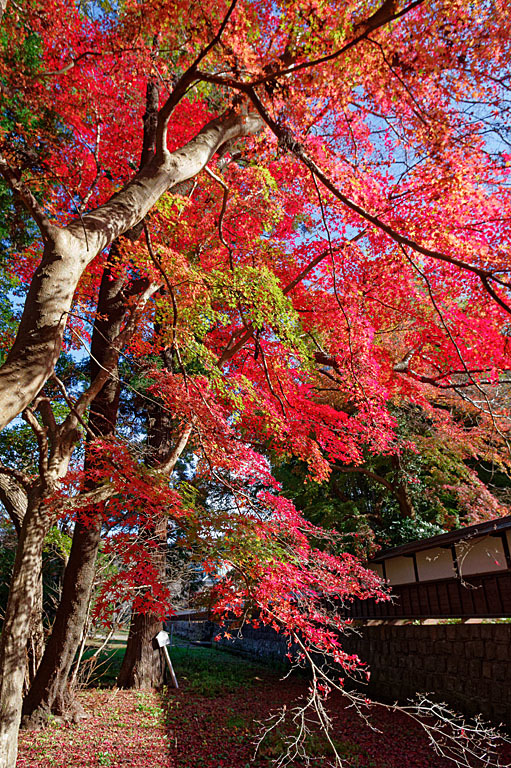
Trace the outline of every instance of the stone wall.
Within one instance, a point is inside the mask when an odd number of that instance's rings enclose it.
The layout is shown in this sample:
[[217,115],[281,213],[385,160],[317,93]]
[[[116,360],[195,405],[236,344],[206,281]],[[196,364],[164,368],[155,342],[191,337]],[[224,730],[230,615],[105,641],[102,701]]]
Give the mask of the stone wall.
[[166,625],[167,631],[172,631],[176,635],[192,642],[198,642],[213,641],[215,626],[212,622],[206,621],[192,621],[184,620],[174,621],[174,620]]
[[243,628],[241,638],[238,634],[238,630],[232,627],[228,628],[231,638],[222,637],[222,629],[217,625],[207,621],[188,621],[173,621],[169,624],[174,628],[175,634],[192,642],[206,642],[210,641],[221,647],[251,658],[266,661],[285,662],[288,651],[287,641],[278,633],[270,627],[255,628],[247,625]]
[[[448,625],[394,625],[386,624],[360,627],[361,635],[351,635],[345,638],[343,645],[346,650],[357,655],[371,667],[371,679],[367,690],[369,695],[389,701],[404,701],[419,692],[430,693],[435,700],[444,702],[467,715],[479,714],[496,723],[511,725],[511,624],[459,624]],[[286,641],[270,628],[255,629],[247,626],[243,630],[243,639],[222,640],[221,645],[254,658],[284,661],[287,648]],[[218,627],[208,622],[175,622],[174,631],[190,639],[211,641],[218,633]]]
[[222,647],[234,651],[258,660],[285,663],[288,650],[288,645],[287,640],[273,629],[269,627],[265,627],[255,628],[251,626],[245,626],[242,631],[242,636],[237,638],[237,631],[234,629],[228,630],[233,637],[228,639],[222,637],[217,643]]
[[494,722],[511,726],[511,673],[509,664],[511,657],[511,624],[497,624],[407,625],[390,625],[368,626],[361,628],[362,635],[347,638],[344,647],[369,663],[371,674],[369,691],[372,696],[388,700],[405,700],[420,692],[431,693],[434,699],[443,701],[467,715],[481,714]]

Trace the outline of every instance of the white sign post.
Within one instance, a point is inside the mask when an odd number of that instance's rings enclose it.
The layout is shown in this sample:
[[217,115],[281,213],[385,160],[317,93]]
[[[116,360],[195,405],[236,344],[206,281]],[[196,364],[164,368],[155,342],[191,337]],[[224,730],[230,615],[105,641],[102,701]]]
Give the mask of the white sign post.
[[162,630],[155,636],[155,641],[159,648],[163,651],[173,684],[176,689],[180,688],[175,674],[173,668],[168,649],[170,642],[169,634],[166,631]]

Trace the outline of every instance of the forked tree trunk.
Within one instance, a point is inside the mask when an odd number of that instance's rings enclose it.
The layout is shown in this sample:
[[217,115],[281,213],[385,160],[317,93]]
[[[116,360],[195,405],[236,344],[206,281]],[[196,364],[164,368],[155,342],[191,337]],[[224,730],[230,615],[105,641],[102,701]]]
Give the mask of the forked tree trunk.
[[[100,510],[84,521],[78,521],[75,526],[69,560],[65,571],[61,598],[51,634],[37,675],[23,705],[24,723],[25,727],[39,727],[47,722],[49,714],[61,715],[75,722],[85,714],[69,684],[71,668],[85,628],[94,579],[97,556],[101,540],[102,518]],[[128,303],[124,278],[113,279],[110,266],[106,266],[103,272],[98,298],[97,313],[91,341],[90,373],[92,381],[96,377],[119,333]],[[91,405],[88,426],[95,436],[107,437],[114,434],[117,420],[120,390],[116,368]],[[149,160],[154,145],[160,87],[152,81],[148,81],[141,166]],[[115,241],[110,251],[110,262],[118,255],[119,241]],[[91,466],[90,453],[86,452],[85,471]],[[130,233],[126,237],[138,237],[138,232]],[[137,292],[134,283],[129,293]]]
[[[86,519],[77,521],[74,529],[71,549],[64,575],[61,598],[49,640],[36,676],[23,704],[24,727],[40,727],[46,723],[50,714],[61,715],[76,722],[84,713],[68,685],[69,675],[82,635],[87,618],[103,521],[101,510],[97,510]],[[91,379],[95,378],[109,351],[110,346],[119,332],[126,307],[126,298],[123,293],[124,280],[112,280],[108,266],[103,273],[98,302],[98,318],[95,322],[91,344]],[[114,433],[119,400],[119,385],[115,371],[92,403],[88,423],[93,434],[105,437]],[[86,454],[85,471],[90,467],[90,455]]]
[[22,186],[13,173],[6,173],[11,187],[29,207],[40,227],[46,240],[43,258],[32,279],[15,342],[0,369],[0,430],[10,423],[34,398],[51,375],[60,352],[67,318],[80,277],[91,262],[116,239],[140,223],[164,193],[176,185],[196,176],[225,143],[259,131],[262,126],[262,119],[254,115],[227,114],[213,120],[183,147],[171,153],[167,148],[167,130],[168,120],[174,106],[182,98],[195,76],[192,72],[182,78],[158,116],[156,151],[151,158],[131,180],[108,201],[61,229],[51,224],[37,207],[34,197],[19,191]]
[[21,715],[23,686],[26,664],[26,649],[30,634],[35,603],[41,571],[43,542],[51,523],[51,518],[35,495],[30,501],[23,523],[20,534],[3,628],[0,640],[0,668],[2,672],[0,679],[0,768],[14,768],[17,754],[17,739]]

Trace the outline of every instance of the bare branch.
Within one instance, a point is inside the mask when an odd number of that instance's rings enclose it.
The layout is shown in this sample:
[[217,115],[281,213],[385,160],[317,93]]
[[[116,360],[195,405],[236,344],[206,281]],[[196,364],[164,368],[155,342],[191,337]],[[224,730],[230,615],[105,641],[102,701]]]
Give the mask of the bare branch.
[[38,410],[41,415],[43,423],[47,430],[49,435],[53,438],[57,432],[57,426],[55,418],[49,398],[42,396],[37,398],[34,404],[34,410]]
[[227,250],[229,257],[229,263],[232,271],[233,265],[232,249],[226,241],[223,232],[223,221],[226,209],[229,192],[229,188],[225,182],[207,166],[205,166],[204,170],[216,183],[222,187],[223,193],[222,205],[218,220],[219,239]]
[[99,485],[92,490],[87,492],[81,493],[75,496],[60,500],[59,503],[62,510],[66,512],[75,510],[87,505],[100,503],[106,501],[115,496],[118,492],[112,484],[108,483],[108,484]]
[[358,474],[363,474],[383,486],[393,494],[397,491],[396,487],[385,478],[363,467],[357,466],[342,466],[335,464],[330,464],[330,467],[334,470],[342,473],[351,474],[353,473]]
[[103,56],[103,52],[89,51],[85,51],[77,56],[75,59],[71,59],[71,61],[58,70],[43,72],[37,74],[37,77],[43,79],[61,75],[67,73],[72,69],[81,61],[85,58],[92,56],[93,57],[99,57]]
[[47,431],[39,423],[34,413],[31,409],[27,408],[22,413],[22,417],[31,428],[35,435],[38,444],[39,454],[38,460],[39,466],[39,472],[42,479],[46,479],[48,468],[48,448]]
[[63,382],[55,375],[51,378],[57,385],[61,392],[67,405],[80,424],[93,440],[96,436],[85,421],[77,410],[76,411],[75,405],[71,399],[68,394],[65,386]]

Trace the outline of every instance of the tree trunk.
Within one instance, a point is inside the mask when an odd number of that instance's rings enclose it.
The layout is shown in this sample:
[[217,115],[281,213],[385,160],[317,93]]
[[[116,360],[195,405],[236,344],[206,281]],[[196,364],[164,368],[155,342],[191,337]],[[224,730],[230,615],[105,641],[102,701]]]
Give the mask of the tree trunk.
[[131,620],[128,641],[117,683],[119,687],[141,689],[160,688],[163,683],[163,666],[160,651],[153,648],[153,640],[156,634],[160,631],[162,626],[161,619],[153,614],[146,614],[134,613]]
[[[145,614],[132,612],[127,646],[117,681],[118,687],[139,689],[162,688],[164,668],[162,663],[159,649],[154,651],[152,643],[155,636],[162,628],[161,618],[151,613]],[[172,448],[172,420],[168,411],[155,404],[148,407],[147,465],[157,466],[167,460]],[[166,559],[168,516],[163,516],[149,524],[144,532],[144,537],[157,542],[158,548],[150,553],[162,583],[166,578]],[[163,362],[170,368],[171,362],[163,353]],[[156,337],[159,329],[156,327]]]
[[21,715],[23,686],[26,664],[26,649],[30,634],[32,619],[41,571],[43,542],[51,524],[51,518],[41,503],[39,495],[34,495],[30,502],[21,528],[3,629],[0,639],[0,668],[2,672],[0,679],[0,768],[15,768],[17,752],[17,739]]
[[28,692],[34,680],[41,661],[43,657],[45,640],[43,622],[43,591],[42,568],[37,583],[31,622],[29,638],[26,650],[26,666],[24,686],[24,696]]
[[[34,598],[34,605],[29,638],[26,651],[26,661],[24,685],[24,695],[28,690],[33,681],[44,651],[44,632],[42,619],[43,603],[43,586],[41,569]],[[0,473],[0,501],[4,506],[16,530],[16,534],[19,540],[22,524],[28,507],[28,497],[26,489],[22,487],[16,479],[9,475]]]
[[[162,628],[162,622],[161,617],[152,613],[141,614],[135,611],[131,615],[130,628],[126,650],[116,684],[121,688],[130,688],[141,689],[162,688],[164,681],[164,666],[159,649],[153,649],[153,641],[156,635]],[[166,557],[168,516],[160,517],[145,533],[145,538],[158,541],[158,549],[151,552],[153,563],[156,567],[161,581],[164,582],[166,578]]]
[[32,686],[23,704],[24,725],[28,727],[41,727],[47,720],[50,713],[61,715],[73,720],[78,719],[84,713],[68,693],[68,677],[81,637],[82,632],[87,616],[87,609],[94,577],[96,558],[99,545],[102,523],[101,513],[97,515],[86,523],[76,522],[70,554],[64,577],[61,599],[50,637],[47,643],[43,658]]

